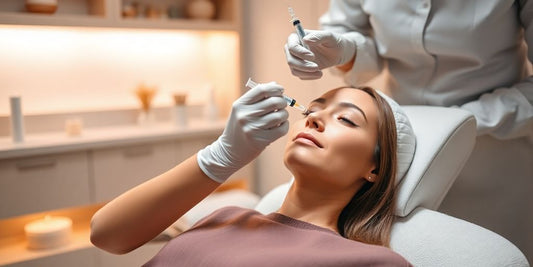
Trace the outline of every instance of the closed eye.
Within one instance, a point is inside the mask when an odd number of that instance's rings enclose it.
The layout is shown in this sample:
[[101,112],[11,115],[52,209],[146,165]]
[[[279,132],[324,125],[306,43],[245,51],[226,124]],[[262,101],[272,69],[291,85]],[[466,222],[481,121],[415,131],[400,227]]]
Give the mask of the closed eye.
[[344,117],[339,117],[338,119],[343,122],[348,124],[352,126],[358,126],[358,125],[349,119],[348,119]]

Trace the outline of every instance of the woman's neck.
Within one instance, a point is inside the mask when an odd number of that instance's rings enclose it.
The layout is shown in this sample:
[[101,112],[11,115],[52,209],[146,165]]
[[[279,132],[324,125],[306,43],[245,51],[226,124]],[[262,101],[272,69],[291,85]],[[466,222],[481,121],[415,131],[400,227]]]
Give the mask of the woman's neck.
[[345,206],[350,200],[355,192],[347,190],[328,190],[323,186],[307,184],[307,185],[298,184],[295,180],[278,212],[284,215],[319,226],[330,229],[339,233],[337,226],[338,217]]

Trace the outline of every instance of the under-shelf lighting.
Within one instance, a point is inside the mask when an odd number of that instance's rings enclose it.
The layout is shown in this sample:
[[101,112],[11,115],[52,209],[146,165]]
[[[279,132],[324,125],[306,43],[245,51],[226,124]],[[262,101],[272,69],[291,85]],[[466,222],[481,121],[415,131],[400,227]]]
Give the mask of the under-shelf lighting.
[[[172,102],[172,93],[176,90],[191,90],[189,102],[203,101],[204,95],[196,95],[211,82],[222,83],[219,87],[235,89],[236,75],[231,82],[226,82],[239,70],[238,50],[238,34],[230,31],[205,31],[96,28],[77,27],[13,26],[0,25],[0,34],[2,41],[0,45],[0,72],[4,74],[0,94],[0,99],[8,99],[9,95],[16,94],[21,96],[24,102],[24,113],[29,114],[56,113],[77,110],[100,110],[129,108],[138,106],[132,92],[140,82],[158,86],[158,94],[154,100],[154,106],[170,106]],[[0,101],[0,116],[9,114],[9,109],[7,101]],[[226,58],[221,63],[214,59],[213,47],[217,47],[220,54],[224,54]],[[220,73],[224,73],[225,79],[221,78]]]
[[[56,210],[52,210],[13,217],[0,219],[0,266],[8,265],[18,262],[49,256],[60,253],[86,248],[92,246],[89,239],[90,225],[91,216],[104,205],[101,203],[83,206],[79,206]],[[25,232],[25,226],[33,222],[42,220],[45,216],[49,216],[55,223],[59,223],[60,232],[52,232],[52,236],[40,236],[48,240],[39,239],[39,245],[49,246],[58,245],[51,249],[31,249],[31,243],[27,238]],[[71,219],[72,235],[67,224],[63,222],[67,217],[69,222]],[[68,232],[69,239],[66,245],[61,238],[65,238]],[[50,241],[60,243],[50,243]]]

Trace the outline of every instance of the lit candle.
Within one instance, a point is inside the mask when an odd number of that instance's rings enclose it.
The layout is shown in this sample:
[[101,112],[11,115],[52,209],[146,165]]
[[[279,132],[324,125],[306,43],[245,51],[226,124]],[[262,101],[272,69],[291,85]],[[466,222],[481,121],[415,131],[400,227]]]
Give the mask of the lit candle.
[[72,230],[72,220],[66,217],[52,216],[47,216],[43,219],[37,220],[26,224],[24,228],[28,243],[28,248],[33,249],[41,249],[57,247],[68,243]]

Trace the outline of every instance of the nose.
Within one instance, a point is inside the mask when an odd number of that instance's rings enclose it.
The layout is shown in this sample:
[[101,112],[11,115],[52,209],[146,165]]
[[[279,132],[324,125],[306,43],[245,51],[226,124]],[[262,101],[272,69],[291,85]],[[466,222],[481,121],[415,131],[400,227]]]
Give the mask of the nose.
[[307,117],[306,123],[306,127],[308,127],[316,130],[321,132],[322,131],[324,130],[325,126],[325,124],[319,113],[321,112],[312,112],[314,113],[310,113]]

